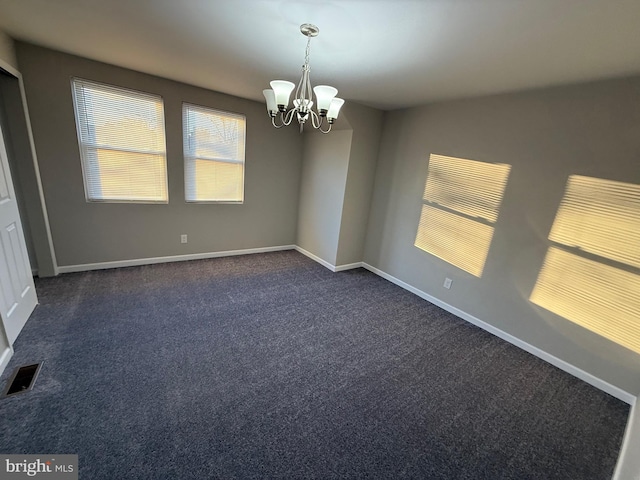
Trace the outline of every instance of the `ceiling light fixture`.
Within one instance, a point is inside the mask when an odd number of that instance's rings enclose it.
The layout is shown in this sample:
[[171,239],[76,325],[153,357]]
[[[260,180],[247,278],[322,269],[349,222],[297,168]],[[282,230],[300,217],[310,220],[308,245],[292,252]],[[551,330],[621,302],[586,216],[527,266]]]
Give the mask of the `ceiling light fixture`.
[[[301,25],[300,30],[302,34],[308,37],[304,64],[302,68],[302,77],[297,87],[292,109],[287,111],[290,96],[296,85],[291,82],[283,80],[276,80],[269,82],[272,88],[263,90],[267,105],[267,110],[271,118],[274,127],[279,128],[290,125],[295,115],[299,123],[301,133],[306,122],[310,117],[313,128],[318,129],[323,133],[328,133],[337,117],[344,100],[336,97],[337,89],[327,85],[318,85],[312,89],[309,75],[310,70],[309,61],[310,42],[312,37],[316,37],[319,33],[318,26],[306,23]],[[317,113],[313,110],[312,91],[316,94]],[[321,129],[325,119],[329,126],[326,130]],[[276,123],[276,116],[280,116],[280,124]]]

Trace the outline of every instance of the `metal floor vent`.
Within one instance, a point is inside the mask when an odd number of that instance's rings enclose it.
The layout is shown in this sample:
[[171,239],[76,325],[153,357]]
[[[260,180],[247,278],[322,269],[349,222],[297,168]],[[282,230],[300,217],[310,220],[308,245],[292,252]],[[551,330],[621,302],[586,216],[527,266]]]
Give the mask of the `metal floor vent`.
[[26,392],[32,389],[42,366],[43,362],[40,363],[18,367],[14,371],[2,396],[3,397],[7,397]]

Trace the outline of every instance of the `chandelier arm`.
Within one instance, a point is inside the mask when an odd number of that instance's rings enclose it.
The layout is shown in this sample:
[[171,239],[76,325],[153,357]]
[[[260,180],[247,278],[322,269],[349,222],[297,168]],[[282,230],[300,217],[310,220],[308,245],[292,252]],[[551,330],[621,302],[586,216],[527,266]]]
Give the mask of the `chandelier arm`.
[[319,117],[317,113],[315,111],[311,111],[310,114],[312,122],[313,128],[318,129],[322,126],[323,122],[323,121],[322,117]]
[[294,114],[296,111],[296,109],[292,109],[287,112],[281,114],[282,120],[283,125],[287,126],[291,124]]
[[[305,79],[305,65],[303,65],[302,70],[302,72],[300,80],[296,88],[295,99],[300,100],[301,100],[302,95],[300,94],[302,93],[301,88],[303,86]],[[295,105],[294,106],[294,108],[298,108]]]
[[331,131],[332,125],[333,124],[329,124],[329,128],[327,130],[323,130],[319,125],[318,129],[324,134],[328,134]]
[[309,87],[308,89],[309,81],[309,57],[310,45],[311,37],[308,37],[307,43],[304,63],[302,67],[302,72],[300,80],[296,88],[295,99],[299,101],[297,107],[294,103],[294,109],[298,110],[302,108],[303,110],[308,103],[304,100],[311,99],[308,95]]
[[296,108],[300,110],[304,110],[308,106],[307,101],[307,93],[308,75],[309,75],[306,64],[303,68],[303,72],[301,81],[299,87],[300,92],[297,97],[299,102]]
[[275,122],[275,116],[272,116],[271,118],[272,124],[274,127],[278,129],[286,125],[284,123],[279,125],[278,126]]
[[307,43],[305,54],[305,61],[303,67],[303,78],[301,86],[300,106],[304,112],[308,112],[311,108],[312,102],[312,90],[310,78],[310,70],[309,59],[310,45],[311,37],[309,37]]

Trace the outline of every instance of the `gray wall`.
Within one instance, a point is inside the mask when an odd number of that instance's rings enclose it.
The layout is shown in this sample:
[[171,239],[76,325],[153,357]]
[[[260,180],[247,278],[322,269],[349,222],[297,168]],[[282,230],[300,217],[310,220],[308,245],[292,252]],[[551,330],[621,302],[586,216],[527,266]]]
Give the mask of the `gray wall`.
[[377,159],[382,123],[383,111],[350,102],[343,107],[340,116],[330,134],[324,135],[316,131],[309,131],[305,133],[297,245],[333,266],[340,267],[362,261]]
[[[640,184],[640,77],[580,85],[436,104],[386,113],[365,252],[366,262],[436,298],[500,329],[634,395],[640,394],[640,356],[535,305],[528,301],[549,245],[547,238],[569,176],[575,174]],[[430,153],[512,165],[511,172],[482,278],[477,278],[415,247],[414,243]],[[451,291],[442,287],[445,276],[454,279]]]
[[341,225],[336,263],[337,266],[362,262],[372,194],[373,190],[380,138],[382,129],[383,111],[350,102],[344,106],[344,113],[353,131],[341,218]]
[[[294,129],[273,130],[262,104],[30,45],[17,41],[16,48],[20,70],[23,75],[36,148],[58,265],[67,266],[145,258],[288,245],[295,244],[302,147],[302,136]],[[71,94],[70,78],[74,76],[160,95],[164,100],[169,188],[169,205],[86,203]],[[182,144],[182,101],[247,115],[245,201],[242,205],[186,204],[184,200],[184,182]],[[180,234],[188,234],[189,244],[180,244]]]
[[297,236],[297,245],[332,265],[336,264],[346,183],[352,139],[352,130],[336,130],[327,135],[313,131],[304,134],[304,148]]
[[13,68],[17,69],[17,62],[13,39],[7,35],[4,31],[0,30],[0,60],[6,63]]

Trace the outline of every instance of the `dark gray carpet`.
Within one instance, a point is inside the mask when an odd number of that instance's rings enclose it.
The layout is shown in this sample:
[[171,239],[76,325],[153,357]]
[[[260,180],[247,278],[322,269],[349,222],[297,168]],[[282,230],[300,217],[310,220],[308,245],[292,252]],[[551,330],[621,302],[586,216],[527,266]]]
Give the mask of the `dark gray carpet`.
[[507,479],[606,479],[612,476],[629,410],[627,405],[363,269],[334,274],[294,251],[283,252],[72,274],[37,281],[40,303],[15,344],[16,353],[2,378],[2,387],[15,366],[45,360],[44,365],[33,391],[0,401],[0,451],[4,453],[79,453],[80,479],[333,478]]

